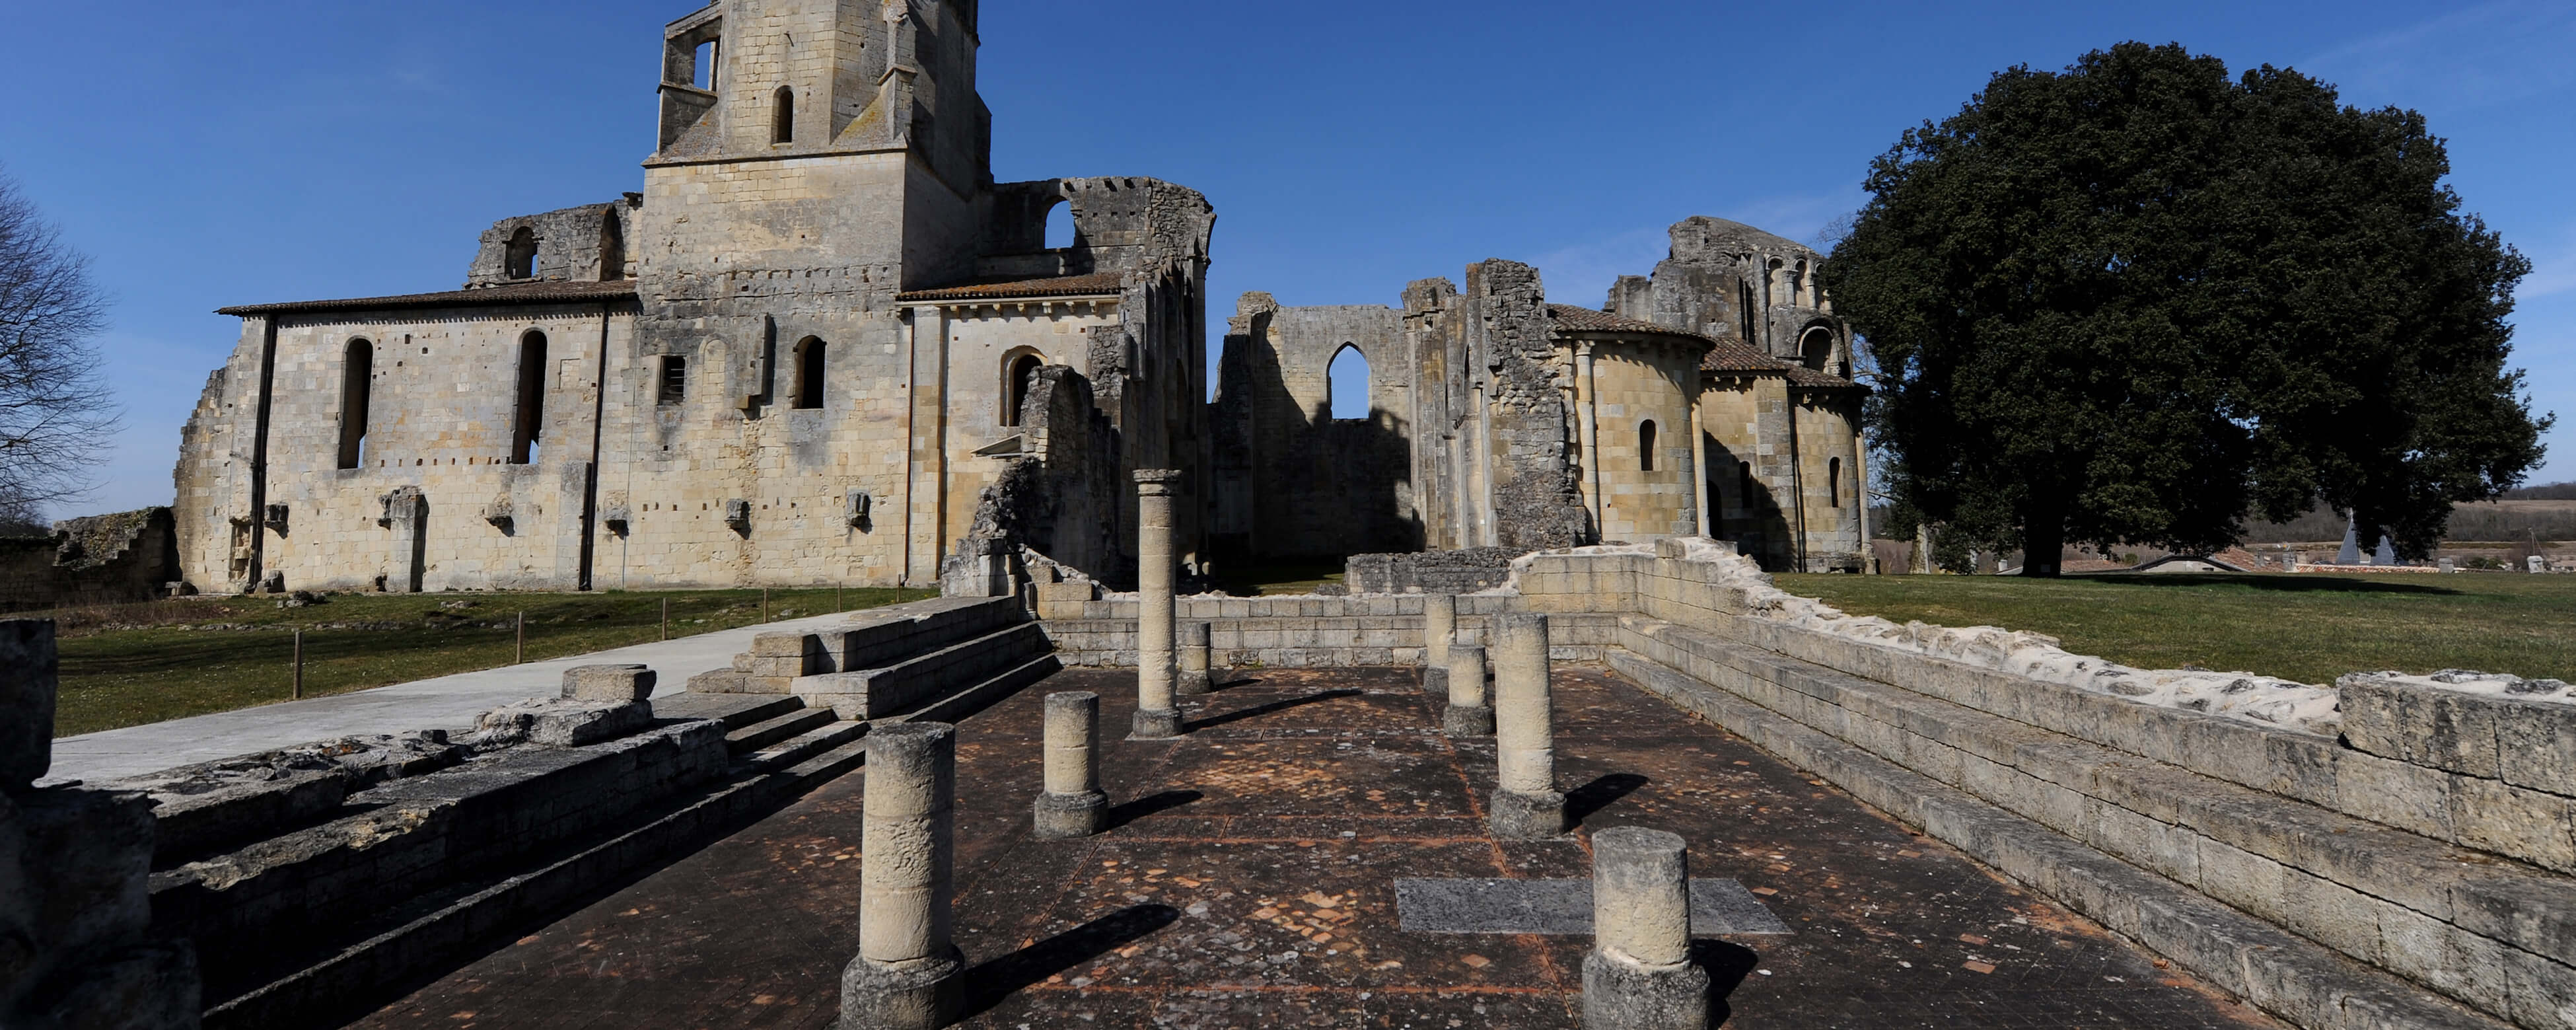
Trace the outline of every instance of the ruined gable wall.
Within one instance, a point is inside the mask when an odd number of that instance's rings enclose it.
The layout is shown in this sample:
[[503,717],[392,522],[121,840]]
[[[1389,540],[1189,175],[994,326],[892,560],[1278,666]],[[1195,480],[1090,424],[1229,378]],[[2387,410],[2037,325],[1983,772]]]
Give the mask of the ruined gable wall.
[[[1250,499],[1241,509],[1251,553],[1268,556],[1331,556],[1420,548],[1422,539],[1413,457],[1415,357],[1400,311],[1380,306],[1278,307],[1264,294],[1248,294],[1242,301],[1241,332],[1229,334],[1224,403],[1234,412],[1236,436],[1247,449],[1240,487]],[[1364,419],[1335,420],[1331,406],[1330,364],[1345,346],[1356,348],[1368,363],[1370,412]]]
[[1482,517],[1481,492],[1470,492],[1469,456],[1474,451],[1468,435],[1480,414],[1472,408],[1476,393],[1466,386],[1471,373],[1458,288],[1445,277],[1410,282],[1402,294],[1404,333],[1413,371],[1413,491],[1422,528],[1422,547],[1451,550],[1475,546],[1483,539],[1474,533]]
[[[633,247],[640,194],[609,204],[596,204],[501,220],[483,233],[467,273],[466,288],[477,288],[531,281],[612,281],[632,278],[634,264]],[[523,280],[509,275],[510,242],[523,227],[531,233],[537,245],[532,277]]]
[[180,579],[205,593],[241,590],[252,557],[253,467],[256,452],[266,319],[254,317],[242,321],[242,335],[224,365],[210,374],[197,404],[182,431],[180,455],[173,472]]

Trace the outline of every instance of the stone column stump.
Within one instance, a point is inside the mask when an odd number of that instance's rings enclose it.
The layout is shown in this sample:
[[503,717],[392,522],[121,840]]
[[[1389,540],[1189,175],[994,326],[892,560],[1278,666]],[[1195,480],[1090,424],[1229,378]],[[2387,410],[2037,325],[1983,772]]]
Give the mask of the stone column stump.
[[1075,839],[1096,835],[1106,827],[1108,798],[1099,787],[1097,739],[1098,696],[1088,692],[1050,693],[1045,702],[1044,745],[1044,789],[1034,803],[1035,836],[1045,839]]
[[953,939],[955,730],[945,723],[911,723],[876,730],[868,736],[861,871],[860,953],[843,971],[840,1030],[931,1030],[951,1024],[962,1015],[964,959]]
[[1593,834],[1594,945],[1583,962],[1582,1024],[1589,1030],[1705,1030],[1710,1026],[1709,974],[1691,961],[1686,843],[1679,835],[1657,830],[1621,826]]
[[1509,839],[1543,839],[1558,836],[1567,830],[1566,797],[1554,788],[1548,617],[1537,613],[1499,616],[1494,651],[1495,687],[1494,713],[1499,779],[1490,808],[1490,823],[1496,835]]
[[1445,594],[1424,595],[1423,688],[1426,694],[1438,695],[1447,693],[1447,670],[1450,648],[1456,639],[1457,596]]
[[1212,661],[1212,624],[1205,622],[1193,622],[1181,627],[1178,660],[1177,692],[1182,695],[1203,695],[1213,692],[1215,684]]
[[1495,715],[1487,693],[1485,648],[1476,644],[1454,643],[1449,649],[1444,678],[1449,701],[1443,713],[1443,733],[1453,738],[1493,736],[1495,729]]
[[1176,604],[1173,541],[1173,494],[1183,474],[1180,470],[1150,469],[1133,473],[1139,495],[1139,615],[1138,636],[1139,706],[1132,723],[1135,739],[1166,739],[1179,736],[1182,728],[1174,700],[1177,687],[1175,643]]

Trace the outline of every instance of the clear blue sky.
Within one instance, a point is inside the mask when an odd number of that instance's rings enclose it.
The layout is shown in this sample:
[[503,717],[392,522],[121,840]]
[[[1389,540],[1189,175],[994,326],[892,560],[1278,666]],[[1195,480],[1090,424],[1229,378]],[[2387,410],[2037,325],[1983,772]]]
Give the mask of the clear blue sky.
[[[1953,113],[1995,70],[2019,63],[2060,68],[2084,51],[2127,39],[2178,42],[2241,67],[2286,64],[2342,85],[2347,103],[2419,108],[2451,146],[2456,190],[2540,267],[2521,292],[2517,356],[2543,409],[2576,412],[2576,3],[2520,0],[2456,7],[2393,2],[1716,4],[1698,0],[1612,4],[1403,0],[1349,7],[1168,0],[985,0],[982,92],[995,113],[997,177],[1147,174],[1198,188],[1218,207],[1212,337],[1242,290],[1270,290],[1286,304],[1393,303],[1403,283],[1497,256],[1539,263],[1555,300],[1597,306],[1614,274],[1651,270],[1669,223],[1697,213],[1737,218],[1801,240],[1859,205],[1865,164],[1912,124]],[[21,101],[0,107],[0,163],[86,253],[118,303],[104,349],[127,418],[88,511],[168,503],[180,424],[239,332],[211,309],[231,304],[456,288],[481,230],[501,217],[608,199],[638,188],[653,138],[659,26],[693,8],[674,2],[146,2],[20,7],[12,79]],[[2557,433],[2545,480],[2576,479],[2576,419]]]

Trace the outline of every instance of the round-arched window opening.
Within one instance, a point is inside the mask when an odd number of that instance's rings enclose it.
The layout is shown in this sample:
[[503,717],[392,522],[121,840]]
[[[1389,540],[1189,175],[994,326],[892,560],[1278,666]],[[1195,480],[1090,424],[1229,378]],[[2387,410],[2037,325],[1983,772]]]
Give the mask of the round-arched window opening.
[[506,244],[505,255],[505,274],[511,279],[529,279],[535,277],[538,246],[536,237],[530,228],[522,226],[513,233]]
[[795,141],[795,95],[791,87],[782,85],[775,91],[773,105],[773,144],[789,144]]
[[1638,430],[1639,446],[1639,461],[1641,471],[1651,472],[1655,470],[1655,459],[1657,446],[1658,428],[1654,421],[1648,420],[1641,423]]
[[1035,383],[1038,372],[1043,366],[1043,359],[1035,353],[1022,353],[1008,360],[1005,370],[1006,388],[1004,392],[1005,404],[1000,421],[1002,426],[1015,427],[1023,424],[1022,412]]
[[1802,339],[1800,350],[1801,362],[1811,369],[1817,371],[1827,371],[1832,360],[1835,348],[1834,333],[1829,329],[1819,327],[1809,330]]
[[1367,420],[1372,414],[1371,391],[1371,368],[1364,354],[1353,344],[1347,343],[1337,350],[1327,368],[1327,377],[1329,417],[1338,421]]
[[794,352],[794,373],[792,407],[796,409],[819,409],[824,407],[827,344],[818,338],[809,336],[797,343]]
[[340,435],[336,466],[340,469],[355,469],[363,466],[371,396],[373,349],[371,342],[361,337],[347,343],[344,356]]

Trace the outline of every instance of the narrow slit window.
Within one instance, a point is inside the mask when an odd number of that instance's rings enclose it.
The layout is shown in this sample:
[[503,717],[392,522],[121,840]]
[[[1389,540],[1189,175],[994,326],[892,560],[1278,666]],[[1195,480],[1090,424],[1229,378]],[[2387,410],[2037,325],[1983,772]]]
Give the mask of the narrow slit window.
[[1831,508],[1842,508],[1842,460],[1837,457],[1829,460],[1829,496]]
[[658,403],[664,405],[678,405],[685,399],[687,380],[687,361],[685,357],[667,354],[661,358],[659,380]]
[[821,409],[824,405],[824,390],[827,344],[818,338],[808,337],[797,343],[794,355],[795,365],[793,407],[799,409]]
[[363,467],[365,438],[368,428],[372,373],[372,344],[364,339],[352,339],[347,346],[344,358],[343,389],[337,468],[354,469]]
[[1639,462],[1641,471],[1651,472],[1655,470],[1655,456],[1657,444],[1657,426],[1652,420],[1641,422],[1638,433],[1639,445]]
[[791,87],[781,85],[774,94],[773,117],[773,144],[789,144],[794,142],[795,130],[795,94]]
[[548,340],[542,332],[531,330],[521,340],[511,464],[533,464],[539,455],[543,422],[543,404],[545,396]]
[[1739,506],[1749,513],[1754,507],[1755,483],[1752,465],[1748,462],[1739,462],[1738,499]]

